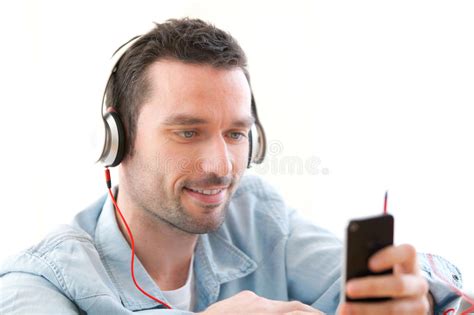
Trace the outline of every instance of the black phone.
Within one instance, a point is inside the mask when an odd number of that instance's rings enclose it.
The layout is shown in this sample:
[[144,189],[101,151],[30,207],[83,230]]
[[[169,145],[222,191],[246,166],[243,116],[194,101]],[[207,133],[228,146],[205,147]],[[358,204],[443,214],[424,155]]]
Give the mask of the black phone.
[[345,293],[345,283],[351,279],[361,277],[372,275],[379,275],[393,273],[393,270],[387,270],[377,273],[372,272],[368,267],[369,258],[374,254],[385,247],[393,245],[394,231],[394,219],[392,215],[387,214],[379,216],[371,217],[361,219],[351,220],[348,225],[346,231],[346,238],[344,252],[343,286],[341,294],[343,301],[352,302],[378,302],[390,299],[386,297],[355,299],[349,298]]

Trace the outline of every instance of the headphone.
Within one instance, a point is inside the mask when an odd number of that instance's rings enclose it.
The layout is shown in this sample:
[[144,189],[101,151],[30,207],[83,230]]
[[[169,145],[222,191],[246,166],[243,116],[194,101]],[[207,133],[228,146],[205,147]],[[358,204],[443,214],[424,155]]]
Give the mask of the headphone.
[[[114,74],[117,70],[120,60],[125,54],[143,35],[139,35],[134,37],[118,48],[112,56],[112,69],[109,74],[102,97],[101,114],[105,129],[104,142],[101,155],[97,161],[107,167],[114,167],[121,163],[125,153],[126,143],[125,129],[119,114],[113,107],[106,108],[107,102],[106,97],[107,91]],[[264,130],[258,118],[255,100],[251,89],[251,108],[255,121],[249,132],[249,153],[248,157],[247,168],[250,168],[253,163],[258,164],[262,163],[264,159],[266,151],[266,138]]]

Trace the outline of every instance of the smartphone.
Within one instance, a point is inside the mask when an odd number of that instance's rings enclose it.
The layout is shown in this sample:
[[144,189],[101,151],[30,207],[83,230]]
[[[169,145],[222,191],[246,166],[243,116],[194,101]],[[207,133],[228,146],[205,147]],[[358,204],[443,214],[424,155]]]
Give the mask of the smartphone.
[[378,302],[390,299],[389,297],[366,298],[360,299],[353,299],[346,296],[345,291],[345,283],[351,279],[363,276],[389,274],[394,272],[391,269],[376,273],[369,270],[368,265],[369,258],[374,254],[385,247],[393,245],[394,229],[394,219],[392,215],[386,214],[384,215],[353,220],[348,223],[345,235],[345,245],[343,253],[343,261],[345,262],[343,270],[343,276],[341,296],[342,302]]

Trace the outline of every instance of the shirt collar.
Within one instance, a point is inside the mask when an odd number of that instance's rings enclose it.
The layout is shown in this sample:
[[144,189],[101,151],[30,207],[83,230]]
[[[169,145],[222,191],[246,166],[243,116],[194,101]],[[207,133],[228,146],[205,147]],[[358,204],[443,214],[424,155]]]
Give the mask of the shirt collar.
[[[195,251],[194,266],[193,266],[196,278],[196,311],[203,310],[218,299],[220,284],[243,277],[251,273],[257,268],[257,264],[242,251],[218,234],[218,232],[213,233],[204,234],[199,237]],[[147,297],[136,288],[131,277],[130,268],[130,260],[131,250],[129,245],[119,229],[113,205],[109,197],[107,197],[98,220],[95,236],[96,246],[119,296],[124,306],[132,311],[156,308],[161,307],[158,303]],[[145,291],[159,299],[166,300],[162,292],[148,274],[135,255],[135,277],[138,283]],[[119,188],[114,187],[113,192],[115,196]],[[234,207],[231,202],[229,207]]]
[[[115,214],[114,207],[109,196],[107,197],[98,220],[95,236],[96,246],[112,281],[121,299],[123,305],[127,308],[134,311],[153,308],[159,306],[159,304],[142,294],[135,286],[132,279],[130,267],[131,249],[119,228]],[[158,287],[147,273],[138,258],[135,255],[135,277],[138,283],[145,291],[159,299],[165,299]],[[112,192],[116,195],[118,188],[114,187]]]

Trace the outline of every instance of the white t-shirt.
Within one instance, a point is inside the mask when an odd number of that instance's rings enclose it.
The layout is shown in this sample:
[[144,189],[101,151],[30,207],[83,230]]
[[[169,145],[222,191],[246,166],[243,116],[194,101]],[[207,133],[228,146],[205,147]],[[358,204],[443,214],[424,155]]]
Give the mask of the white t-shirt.
[[171,306],[173,308],[180,310],[192,311],[194,306],[195,298],[194,277],[193,266],[194,254],[193,256],[189,268],[187,280],[185,284],[181,287],[175,290],[167,291],[162,291],[164,296]]

